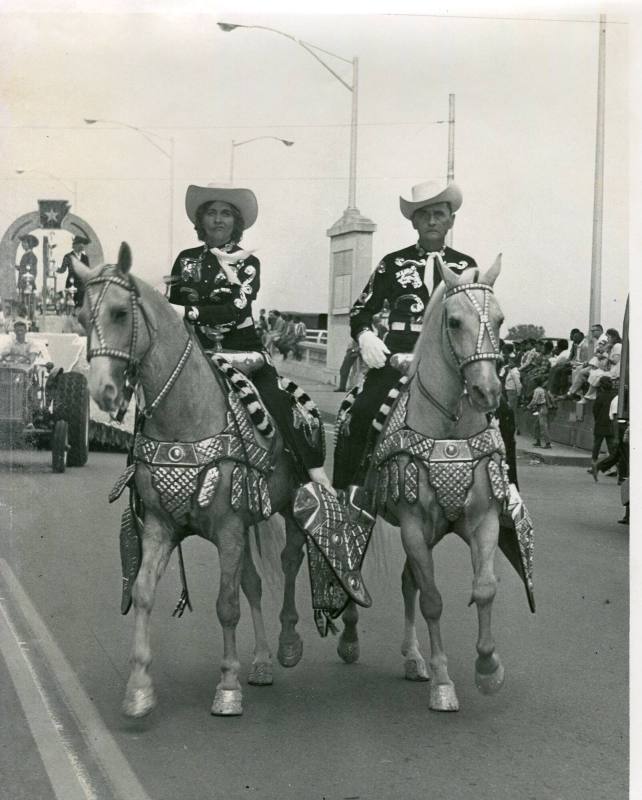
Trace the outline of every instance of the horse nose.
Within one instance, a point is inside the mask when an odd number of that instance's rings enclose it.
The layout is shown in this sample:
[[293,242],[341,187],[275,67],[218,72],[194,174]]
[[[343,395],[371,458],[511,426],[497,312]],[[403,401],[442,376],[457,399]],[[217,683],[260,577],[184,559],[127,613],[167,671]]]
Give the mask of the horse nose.
[[495,409],[499,406],[501,390],[501,386],[485,385],[476,383],[471,386],[469,393],[471,400],[475,406],[486,411],[491,411]]

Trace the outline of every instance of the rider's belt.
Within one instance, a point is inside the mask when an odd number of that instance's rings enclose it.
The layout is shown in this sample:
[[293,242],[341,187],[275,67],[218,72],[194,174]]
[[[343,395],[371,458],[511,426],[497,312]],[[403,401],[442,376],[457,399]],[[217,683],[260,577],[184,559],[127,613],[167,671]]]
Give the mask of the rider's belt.
[[421,332],[422,327],[421,323],[414,323],[394,322],[390,324],[389,330],[394,331],[402,331],[408,333],[417,333]]

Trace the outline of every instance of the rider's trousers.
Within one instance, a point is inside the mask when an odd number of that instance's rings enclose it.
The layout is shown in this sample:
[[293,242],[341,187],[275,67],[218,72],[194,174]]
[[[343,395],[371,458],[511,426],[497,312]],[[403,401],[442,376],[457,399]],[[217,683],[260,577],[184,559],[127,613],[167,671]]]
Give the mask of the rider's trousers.
[[292,452],[299,464],[307,470],[313,468],[323,466],[324,461],[321,441],[318,446],[312,445],[306,437],[302,427],[295,428],[294,423],[293,408],[291,396],[279,387],[277,371],[271,364],[267,364],[259,370],[253,373],[250,377],[257,389],[268,411],[275,421],[278,428],[284,438],[287,449]]

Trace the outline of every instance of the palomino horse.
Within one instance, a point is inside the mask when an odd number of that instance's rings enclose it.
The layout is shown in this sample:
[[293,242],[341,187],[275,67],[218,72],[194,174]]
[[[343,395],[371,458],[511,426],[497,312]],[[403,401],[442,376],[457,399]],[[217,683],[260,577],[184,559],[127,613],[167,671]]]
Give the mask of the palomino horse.
[[[435,583],[432,548],[451,530],[470,546],[473,570],[472,602],[477,606],[479,631],[477,643],[476,684],[481,693],[492,693],[500,689],[505,674],[491,632],[491,609],[497,586],[494,570],[494,557],[498,543],[500,507],[509,489],[501,456],[503,448],[498,430],[489,428],[486,415],[498,406],[501,388],[495,367],[499,352],[499,331],[503,318],[492,288],[499,274],[501,256],[483,276],[468,269],[460,277],[439,260],[442,279],[428,305],[408,373],[408,383],[393,405],[375,447],[371,469],[366,481],[379,515],[400,527],[403,546],[407,556],[401,579],[405,610],[405,631],[402,648],[408,680],[430,680],[430,709],[445,711],[458,710],[458,701],[448,669],[440,631],[442,600]],[[350,603],[343,615],[344,627],[339,644],[338,653],[347,663],[359,658],[356,605]],[[415,626],[415,606],[418,591],[420,608],[428,627],[431,650],[429,673],[419,648]]]
[[[261,583],[249,550],[247,530],[253,523],[278,511],[286,521],[286,543],[281,556],[285,579],[278,658],[282,666],[295,666],[302,656],[302,642],[296,628],[295,581],[303,556],[304,537],[290,513],[295,477],[278,431],[274,433],[269,456],[267,443],[250,430],[234,431],[226,400],[226,392],[208,359],[164,296],[130,274],[131,254],[128,245],[122,243],[117,264],[91,270],[77,261],[73,264],[86,289],[81,319],[88,333],[89,391],[100,408],[111,413],[126,409],[133,383],[144,398],[141,453],[135,471],[135,486],[144,504],[144,522],[141,534],[142,559],[132,591],[135,625],[130,674],[122,710],[134,718],[149,713],[157,702],[150,673],[150,619],[157,585],[173,550],[187,534],[194,533],[213,542],[219,550],[220,583],[216,609],[223,632],[224,653],[212,713],[220,715],[242,714],[242,698],[235,630],[240,619],[239,586],[244,590],[250,605],[255,636],[254,658],[248,681],[254,684],[272,684],[272,662],[261,613]],[[238,465],[248,453],[250,458],[269,460],[262,474]],[[252,504],[244,494],[243,477],[248,486],[254,480],[257,500]],[[180,494],[180,482],[193,480],[199,492]],[[171,461],[185,468],[179,480],[171,480]],[[165,490],[156,489],[164,473],[152,471],[158,463],[166,470]],[[240,455],[238,459],[211,460],[217,454]],[[230,485],[241,474],[234,495]],[[185,452],[190,456],[192,466],[185,467]],[[167,496],[174,503],[168,511]]]

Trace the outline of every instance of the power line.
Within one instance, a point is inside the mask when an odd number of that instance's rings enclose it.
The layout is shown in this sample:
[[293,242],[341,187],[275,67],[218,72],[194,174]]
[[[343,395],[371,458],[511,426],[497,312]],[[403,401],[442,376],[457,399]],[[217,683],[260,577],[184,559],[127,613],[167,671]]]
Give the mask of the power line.
[[[248,129],[254,130],[269,129],[300,128],[350,128],[350,123],[309,124],[305,123],[293,124],[282,123],[278,124],[228,125],[199,126],[163,125],[150,125],[142,126],[150,130],[175,130],[198,131]],[[384,127],[407,126],[422,126],[447,124],[448,120],[430,120],[417,122],[360,122],[358,127]],[[0,125],[0,130],[80,130],[88,132],[88,128],[84,126],[18,125]],[[106,125],[94,130],[107,131],[113,130],[122,131],[122,127]]]

